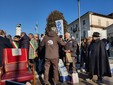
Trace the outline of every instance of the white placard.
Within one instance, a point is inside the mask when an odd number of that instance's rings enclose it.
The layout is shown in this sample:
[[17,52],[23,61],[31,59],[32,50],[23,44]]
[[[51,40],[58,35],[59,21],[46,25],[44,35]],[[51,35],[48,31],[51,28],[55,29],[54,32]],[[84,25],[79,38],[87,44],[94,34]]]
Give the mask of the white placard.
[[22,55],[21,50],[22,49],[12,49],[12,56],[17,56]]
[[62,35],[64,39],[64,29],[63,24],[63,20],[57,20],[55,21],[56,23],[56,27],[58,31],[58,35]]

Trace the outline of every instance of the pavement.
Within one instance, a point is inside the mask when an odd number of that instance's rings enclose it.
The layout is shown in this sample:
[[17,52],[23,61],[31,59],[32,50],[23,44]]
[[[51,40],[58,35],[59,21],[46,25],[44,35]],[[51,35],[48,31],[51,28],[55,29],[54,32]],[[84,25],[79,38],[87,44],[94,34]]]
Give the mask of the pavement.
[[[82,72],[80,73],[79,74],[79,83],[73,84],[71,82],[69,83],[63,83],[61,82],[57,85],[113,85],[113,76],[111,77],[104,77],[103,79],[103,83],[100,84],[96,83],[97,77],[96,75],[93,76],[93,80],[86,81],[86,78],[88,78],[87,74]],[[41,78],[37,78],[37,85],[44,85],[44,80]],[[52,83],[51,85],[53,85]]]
[[[61,83],[61,81],[59,85],[113,85],[113,76],[111,77],[104,77],[103,79],[103,83],[100,84],[96,83],[97,77],[96,75],[93,76],[93,80],[86,81],[86,78],[88,78],[88,75],[86,73],[82,72],[80,72],[79,74],[78,72],[79,79],[79,83],[78,84],[66,83]],[[109,63],[112,64],[113,64],[113,47],[110,48],[110,52]],[[44,79],[40,77],[38,77],[37,80],[37,85],[43,85],[44,83]],[[113,75],[113,74],[112,73],[112,75]]]
[[[98,76],[94,75],[92,80],[87,81],[86,78],[87,80],[88,76],[85,72],[80,72],[79,74],[78,72],[79,79],[79,83],[75,84],[69,83],[63,83],[61,82],[57,85],[113,85],[113,76],[111,77],[104,77],[103,79],[103,83],[99,84],[96,82],[97,78],[97,77]],[[38,77],[37,80],[37,85],[43,85],[44,83],[44,79],[40,77]],[[113,64],[113,57],[110,57],[109,60],[110,64]],[[53,85],[52,83],[51,85]],[[113,74],[112,73],[112,75],[113,75]]]

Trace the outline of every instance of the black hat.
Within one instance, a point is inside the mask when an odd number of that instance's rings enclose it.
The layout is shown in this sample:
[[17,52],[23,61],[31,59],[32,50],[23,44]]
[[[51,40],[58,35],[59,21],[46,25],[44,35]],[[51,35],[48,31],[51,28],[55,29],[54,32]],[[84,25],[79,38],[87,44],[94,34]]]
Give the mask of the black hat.
[[100,33],[98,32],[94,32],[92,36],[95,37],[100,37]]

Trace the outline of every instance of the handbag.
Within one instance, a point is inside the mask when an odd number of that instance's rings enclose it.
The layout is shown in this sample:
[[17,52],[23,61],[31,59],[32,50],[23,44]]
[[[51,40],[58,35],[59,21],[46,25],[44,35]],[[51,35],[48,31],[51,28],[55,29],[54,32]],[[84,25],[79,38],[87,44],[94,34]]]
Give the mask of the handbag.
[[72,58],[71,53],[66,53],[66,58],[67,62],[72,63],[73,62]]
[[78,74],[77,72],[73,72],[72,75],[72,80],[73,84],[79,83],[79,79]]
[[65,82],[70,80],[66,67],[64,65],[63,61],[60,59],[59,58],[58,68],[60,76],[60,78],[59,78],[61,82]]

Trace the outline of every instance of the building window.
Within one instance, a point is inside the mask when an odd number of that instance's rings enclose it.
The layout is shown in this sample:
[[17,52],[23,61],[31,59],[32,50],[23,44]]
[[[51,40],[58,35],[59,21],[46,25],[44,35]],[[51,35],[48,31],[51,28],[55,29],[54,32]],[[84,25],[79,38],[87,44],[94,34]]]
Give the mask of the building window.
[[98,19],[98,25],[101,26],[101,21],[102,20]]
[[86,36],[86,31],[83,31],[83,38],[87,37]]
[[109,26],[109,21],[106,21],[106,26]]
[[83,25],[85,25],[86,24],[84,19],[83,21]]
[[72,26],[71,28],[71,32],[73,30]]
[[76,38],[78,38],[78,32],[76,35]]
[[70,33],[72,38],[73,32],[71,31]]
[[77,23],[75,29],[76,27],[76,31],[78,31],[78,25]]
[[78,24],[76,24],[76,29],[78,26]]

